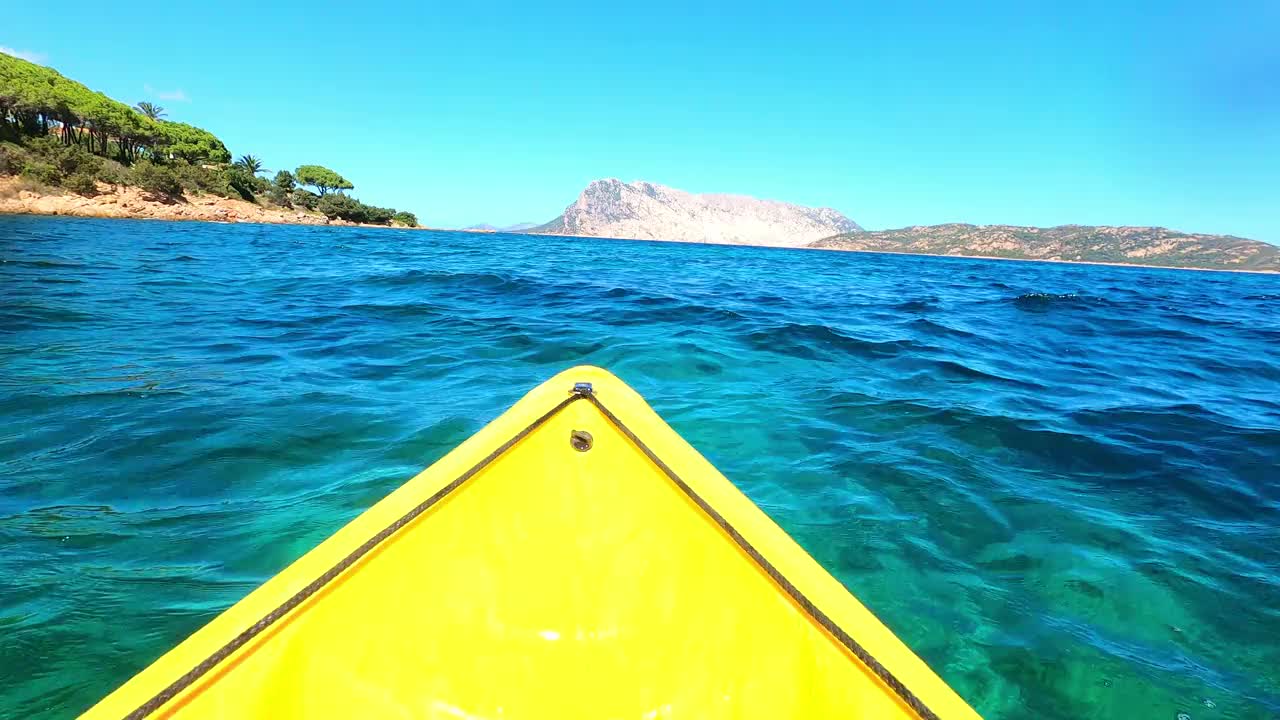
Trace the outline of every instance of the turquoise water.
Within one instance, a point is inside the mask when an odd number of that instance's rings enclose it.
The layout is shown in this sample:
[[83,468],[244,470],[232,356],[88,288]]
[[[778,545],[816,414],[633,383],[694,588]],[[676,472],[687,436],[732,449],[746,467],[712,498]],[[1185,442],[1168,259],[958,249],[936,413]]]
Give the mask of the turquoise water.
[[405,231],[0,217],[0,717],[67,717],[83,709],[553,374],[578,362],[605,366],[636,387],[664,417],[804,545],[988,718],[1275,718],[1280,704],[1280,277],[875,255]]

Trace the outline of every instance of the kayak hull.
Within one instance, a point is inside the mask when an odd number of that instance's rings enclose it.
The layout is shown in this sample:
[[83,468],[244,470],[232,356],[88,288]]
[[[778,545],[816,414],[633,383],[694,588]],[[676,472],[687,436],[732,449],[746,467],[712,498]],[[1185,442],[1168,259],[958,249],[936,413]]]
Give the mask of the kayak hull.
[[770,717],[977,718],[977,714],[843,587],[652,411],[636,392],[602,369],[580,366],[554,377],[435,464],[399,488],[86,712],[88,718],[378,716],[428,718]]

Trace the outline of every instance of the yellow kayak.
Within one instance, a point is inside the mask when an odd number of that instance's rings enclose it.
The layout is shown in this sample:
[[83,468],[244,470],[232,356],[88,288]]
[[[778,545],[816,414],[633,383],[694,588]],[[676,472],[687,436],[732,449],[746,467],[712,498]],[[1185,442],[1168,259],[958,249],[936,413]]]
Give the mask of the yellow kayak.
[[97,719],[359,717],[499,719],[538,718],[914,718],[971,719],[980,717],[848,591],[654,413],[637,393],[603,369],[581,366],[557,375],[425,471],[396,490],[96,704],[83,717]]

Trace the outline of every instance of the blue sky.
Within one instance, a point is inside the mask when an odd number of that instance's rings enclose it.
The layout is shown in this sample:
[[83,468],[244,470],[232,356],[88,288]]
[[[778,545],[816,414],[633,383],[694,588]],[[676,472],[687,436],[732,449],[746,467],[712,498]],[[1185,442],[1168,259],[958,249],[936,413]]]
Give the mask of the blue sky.
[[5,9],[0,46],[24,53],[122,101],[158,101],[175,118],[206,127],[224,139],[233,152],[259,154],[271,170],[318,162],[344,173],[365,201],[415,210],[424,222],[440,226],[549,220],[595,178],[644,179],[694,191],[732,192],[837,208],[871,229],[948,222],[1036,224],[1152,224],[1280,241],[1280,3],[1075,2],[1053,10],[1043,3],[693,3],[658,0],[641,3],[298,3],[218,2],[193,11],[183,3],[61,1],[57,5],[17,3]]

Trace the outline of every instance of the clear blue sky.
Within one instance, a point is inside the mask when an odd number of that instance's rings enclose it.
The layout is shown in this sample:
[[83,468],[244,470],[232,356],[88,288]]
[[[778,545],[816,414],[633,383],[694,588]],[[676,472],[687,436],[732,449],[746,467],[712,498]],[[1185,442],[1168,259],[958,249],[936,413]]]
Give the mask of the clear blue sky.
[[259,154],[271,170],[318,162],[346,174],[365,201],[415,210],[424,222],[440,226],[549,220],[591,179],[646,179],[694,191],[723,191],[835,207],[870,228],[951,222],[1036,224],[1158,224],[1186,230],[1231,233],[1280,243],[1280,3],[1270,0],[1218,2],[1075,2],[1050,10],[1047,3],[851,2],[693,3],[682,1],[562,3],[324,3],[217,2],[192,11],[185,3],[10,3],[0,24],[0,46],[34,54],[69,76],[128,103],[147,99],[169,107],[170,117],[209,128],[235,152]]

